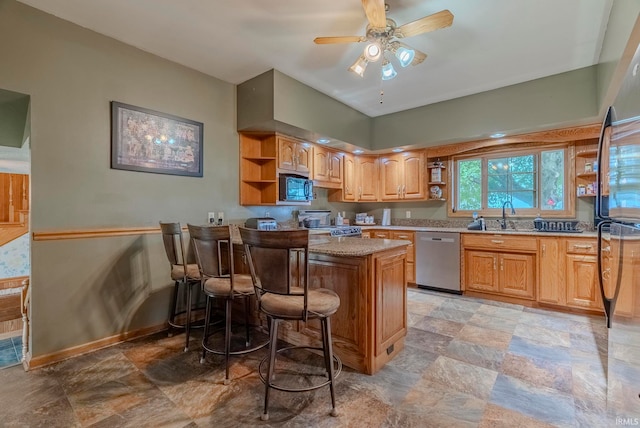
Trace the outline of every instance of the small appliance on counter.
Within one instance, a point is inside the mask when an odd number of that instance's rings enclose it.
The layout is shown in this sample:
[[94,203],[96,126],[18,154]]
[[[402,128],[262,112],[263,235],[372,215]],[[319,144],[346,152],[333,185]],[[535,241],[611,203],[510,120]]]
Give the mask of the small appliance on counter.
[[245,223],[245,227],[260,230],[277,230],[278,228],[277,222],[274,218],[268,217],[264,217],[262,218],[251,218],[247,219]]
[[300,210],[298,213],[298,223],[299,227],[312,228],[318,228],[329,227],[331,226],[330,221],[331,211],[327,210]]

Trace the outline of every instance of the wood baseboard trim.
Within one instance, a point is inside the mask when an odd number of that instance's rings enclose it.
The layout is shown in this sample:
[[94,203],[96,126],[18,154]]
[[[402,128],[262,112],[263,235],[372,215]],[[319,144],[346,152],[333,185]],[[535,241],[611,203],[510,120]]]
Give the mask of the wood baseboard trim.
[[26,367],[25,370],[30,370],[53,364],[70,358],[75,357],[92,352],[120,343],[130,340],[150,335],[167,329],[168,327],[166,323],[163,324],[130,331],[122,333],[77,346],[69,348],[49,354],[33,357],[30,354],[24,363]]

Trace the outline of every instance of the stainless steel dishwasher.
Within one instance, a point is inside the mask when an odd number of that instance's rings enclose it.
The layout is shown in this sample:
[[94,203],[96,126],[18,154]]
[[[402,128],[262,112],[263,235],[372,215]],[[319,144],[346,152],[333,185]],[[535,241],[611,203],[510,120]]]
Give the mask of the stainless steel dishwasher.
[[461,294],[460,287],[460,234],[456,232],[416,232],[416,285],[421,288],[433,289],[452,293]]

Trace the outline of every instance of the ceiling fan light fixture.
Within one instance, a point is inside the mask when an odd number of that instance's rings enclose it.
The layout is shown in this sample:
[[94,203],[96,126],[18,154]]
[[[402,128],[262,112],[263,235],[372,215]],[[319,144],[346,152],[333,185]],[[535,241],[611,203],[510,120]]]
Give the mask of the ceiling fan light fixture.
[[411,49],[401,46],[396,49],[395,55],[397,59],[398,59],[402,67],[406,67],[411,64],[415,57],[415,50]]
[[364,55],[361,55],[356,61],[348,70],[362,77],[364,76],[364,73],[369,61],[366,59]]
[[370,62],[374,62],[381,58],[382,53],[382,49],[380,43],[375,41],[366,45],[364,51],[364,55],[366,59]]
[[382,76],[382,80],[390,80],[396,77],[397,73],[395,69],[391,63],[387,60],[386,59],[383,63],[381,72]]

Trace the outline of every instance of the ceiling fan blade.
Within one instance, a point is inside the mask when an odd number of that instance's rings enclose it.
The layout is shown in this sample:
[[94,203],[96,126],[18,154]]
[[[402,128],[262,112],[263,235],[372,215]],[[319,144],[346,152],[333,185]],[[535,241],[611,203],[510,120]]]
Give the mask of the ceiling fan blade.
[[313,41],[317,44],[325,44],[344,43],[361,42],[366,40],[366,37],[357,36],[340,36],[336,37],[316,37]]
[[384,0],[362,0],[362,4],[370,26],[377,29],[385,29],[387,24],[386,19],[385,7]]
[[411,48],[414,50],[415,54],[415,56],[411,64],[412,65],[414,66],[419,64],[422,63],[427,56],[428,55],[418,50]]
[[403,25],[395,29],[394,34],[395,38],[403,38],[410,37],[424,33],[451,26],[453,22],[453,14],[448,10],[443,10],[443,11],[430,15]]

